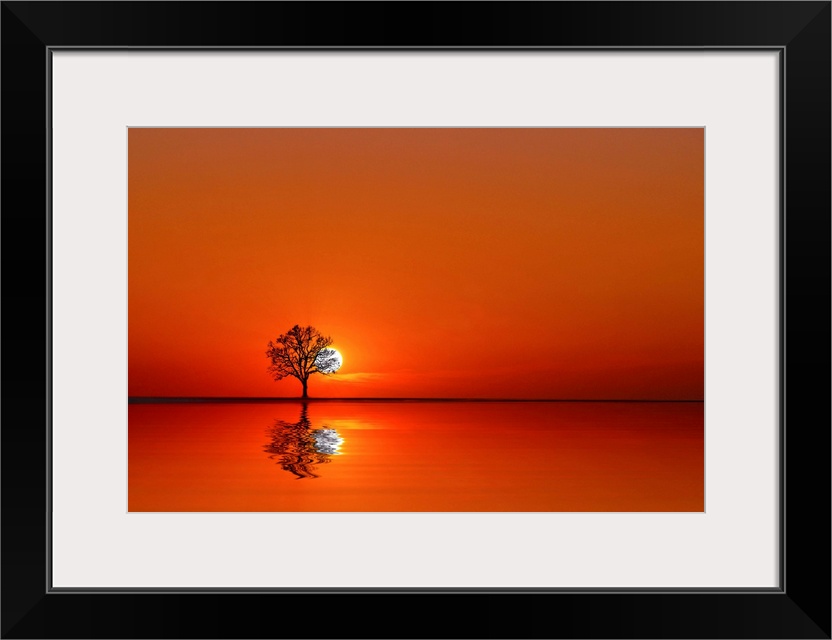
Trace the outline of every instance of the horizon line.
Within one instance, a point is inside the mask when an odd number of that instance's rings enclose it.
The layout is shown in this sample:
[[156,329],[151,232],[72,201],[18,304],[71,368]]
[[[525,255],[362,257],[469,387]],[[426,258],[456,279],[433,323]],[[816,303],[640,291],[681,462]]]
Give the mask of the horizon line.
[[262,396],[248,397],[234,396],[230,397],[216,396],[199,397],[195,396],[128,396],[128,404],[181,403],[235,403],[258,402],[262,403],[299,402],[449,402],[511,402],[586,403],[704,403],[704,399],[591,399],[569,398],[458,398],[432,397],[312,397],[308,398],[294,397],[276,397]]

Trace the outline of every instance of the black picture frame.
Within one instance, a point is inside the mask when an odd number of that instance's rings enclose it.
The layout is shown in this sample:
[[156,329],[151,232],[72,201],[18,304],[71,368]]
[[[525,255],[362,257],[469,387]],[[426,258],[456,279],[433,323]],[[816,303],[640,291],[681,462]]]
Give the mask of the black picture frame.
[[[830,620],[830,241],[830,2],[369,2],[2,2],[2,339],[2,638],[502,637],[517,638],[830,638]],[[50,382],[49,373],[49,87],[50,51],[63,47],[104,48],[146,47],[208,49],[218,47],[338,48],[561,48],[650,49],[767,49],[779,51],[782,77],[781,112],[781,344],[781,586],[771,590],[500,591],[366,590],[237,593],[217,588],[203,592],[60,592],[50,588],[48,559]]]

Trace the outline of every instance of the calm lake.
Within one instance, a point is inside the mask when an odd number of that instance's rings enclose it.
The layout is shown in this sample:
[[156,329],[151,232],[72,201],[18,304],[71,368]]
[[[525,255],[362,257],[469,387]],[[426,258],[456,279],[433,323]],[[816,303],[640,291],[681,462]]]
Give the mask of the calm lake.
[[129,511],[223,512],[246,511],[356,511],[501,512],[574,511],[702,511],[704,507],[704,403],[400,402],[313,401],[309,402],[245,403],[130,404],[129,408]]

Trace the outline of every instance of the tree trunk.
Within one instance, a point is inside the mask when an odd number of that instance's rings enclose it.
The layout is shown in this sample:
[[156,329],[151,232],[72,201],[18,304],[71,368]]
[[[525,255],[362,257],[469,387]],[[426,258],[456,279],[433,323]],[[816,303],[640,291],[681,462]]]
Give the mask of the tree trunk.
[[307,383],[309,382],[305,379],[303,379],[302,381],[301,379],[302,385],[302,398],[306,399],[308,396]]

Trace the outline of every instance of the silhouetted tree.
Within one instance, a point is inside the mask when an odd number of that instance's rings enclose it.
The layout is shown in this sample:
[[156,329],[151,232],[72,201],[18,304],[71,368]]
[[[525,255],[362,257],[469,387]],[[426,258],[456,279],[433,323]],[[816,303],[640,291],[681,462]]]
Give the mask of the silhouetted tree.
[[287,333],[281,335],[274,341],[269,341],[266,356],[270,359],[271,365],[267,368],[276,381],[290,376],[298,378],[302,385],[302,398],[308,398],[308,378],[315,373],[321,373],[316,364],[316,358],[321,350],[325,349],[332,344],[332,338],[322,335],[312,326],[301,327],[295,324]]

